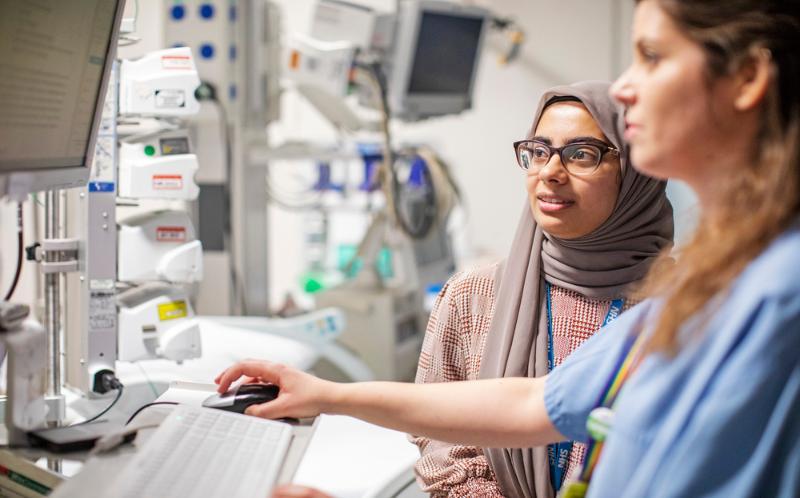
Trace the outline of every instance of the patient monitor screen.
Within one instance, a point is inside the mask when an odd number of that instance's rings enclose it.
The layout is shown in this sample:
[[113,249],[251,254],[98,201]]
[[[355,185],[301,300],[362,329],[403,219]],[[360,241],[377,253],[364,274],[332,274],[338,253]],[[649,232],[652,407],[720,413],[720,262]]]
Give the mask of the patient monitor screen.
[[409,93],[454,94],[469,94],[473,71],[477,56],[483,22],[483,18],[463,17],[443,14],[424,12],[421,18],[418,38],[408,91]]
[[78,166],[83,165],[91,136],[93,120],[113,27],[117,4],[117,0],[0,0],[0,173],[18,170]]

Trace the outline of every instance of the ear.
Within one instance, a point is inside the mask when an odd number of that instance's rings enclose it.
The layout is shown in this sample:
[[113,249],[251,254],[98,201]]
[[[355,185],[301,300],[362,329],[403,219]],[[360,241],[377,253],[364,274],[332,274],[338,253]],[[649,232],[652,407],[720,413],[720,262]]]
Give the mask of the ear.
[[770,84],[772,72],[772,63],[770,50],[761,48],[753,51],[742,64],[736,74],[736,96],[734,102],[734,107],[739,111],[748,111],[757,107],[763,100],[766,94]]

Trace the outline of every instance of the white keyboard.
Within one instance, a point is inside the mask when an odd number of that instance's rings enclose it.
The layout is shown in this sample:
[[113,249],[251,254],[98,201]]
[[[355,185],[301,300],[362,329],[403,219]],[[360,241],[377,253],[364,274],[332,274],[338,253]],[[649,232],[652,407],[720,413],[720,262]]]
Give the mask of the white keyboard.
[[254,497],[267,497],[278,477],[278,473],[288,450],[291,437],[291,426],[285,423],[270,421],[218,410],[178,405],[117,477],[113,497],[136,498],[218,497],[223,498]]

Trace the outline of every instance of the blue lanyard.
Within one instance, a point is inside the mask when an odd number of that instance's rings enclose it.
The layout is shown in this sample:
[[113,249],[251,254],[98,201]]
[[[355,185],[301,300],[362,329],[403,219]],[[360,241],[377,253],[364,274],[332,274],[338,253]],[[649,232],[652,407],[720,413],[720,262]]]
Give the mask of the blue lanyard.
[[[573,443],[570,441],[548,445],[548,455],[550,467],[550,479],[556,493],[561,489],[565,476]],[[553,334],[553,321],[551,295],[551,285],[545,281],[548,333],[548,339],[547,343],[548,351],[548,372],[553,370],[555,364],[554,357]],[[614,299],[611,304],[608,312],[601,326],[601,328],[613,322],[622,312],[625,301],[624,299]]]

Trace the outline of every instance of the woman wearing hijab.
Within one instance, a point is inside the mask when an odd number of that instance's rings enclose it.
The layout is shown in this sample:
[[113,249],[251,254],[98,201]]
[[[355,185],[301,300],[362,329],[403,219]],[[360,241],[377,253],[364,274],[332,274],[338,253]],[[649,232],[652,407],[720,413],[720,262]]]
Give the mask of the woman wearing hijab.
[[[419,363],[417,383],[447,382],[485,378],[545,375],[604,324],[608,323],[633,304],[628,292],[644,277],[653,261],[672,242],[673,220],[671,207],[664,193],[665,183],[641,175],[629,165],[627,148],[622,138],[620,108],[609,95],[610,82],[591,81],[551,88],[542,95],[528,138],[514,144],[517,162],[524,172],[528,197],[508,258],[504,262],[456,274],[447,281],[433,307]],[[412,437],[423,455],[415,467],[422,489],[434,497],[552,497],[566,477],[580,466],[585,445],[567,443],[540,449],[484,449]],[[295,486],[281,490],[276,496],[320,497],[326,495]],[[527,469],[532,461],[545,466],[532,474]]]
[[649,276],[644,290],[650,297],[596,334],[545,378],[507,378],[424,385],[377,383],[336,384],[284,366],[255,361],[236,364],[217,378],[221,392],[243,374],[280,385],[281,395],[273,402],[248,408],[248,413],[268,418],[314,415],[321,412],[351,415],[381,425],[437,439],[474,445],[531,447],[568,440],[589,440],[588,452],[577,482],[568,483],[565,496],[596,498],[680,497],[743,498],[800,496],[800,360],[800,281],[796,264],[800,248],[800,34],[800,6],[796,0],[642,0],[637,2],[633,25],[634,62],[613,86],[613,96],[625,105],[626,139],[631,143],[633,164],[651,176],[680,179],[697,192],[703,212],[696,232],[672,266]]
[[[550,89],[542,95],[528,138],[514,144],[518,164],[525,171],[528,199],[506,262],[454,275],[443,288],[433,310],[420,359],[417,383],[431,383],[503,377],[539,377],[560,363],[586,339],[632,304],[628,293],[644,277],[655,259],[672,242],[673,218],[664,183],[641,175],[629,165],[627,149],[622,137],[624,122],[605,82],[585,82]],[[579,467],[585,445],[569,443],[533,449],[485,449],[456,445],[420,437],[412,439],[423,454],[415,468],[422,489],[435,497],[552,497],[566,477]]]

